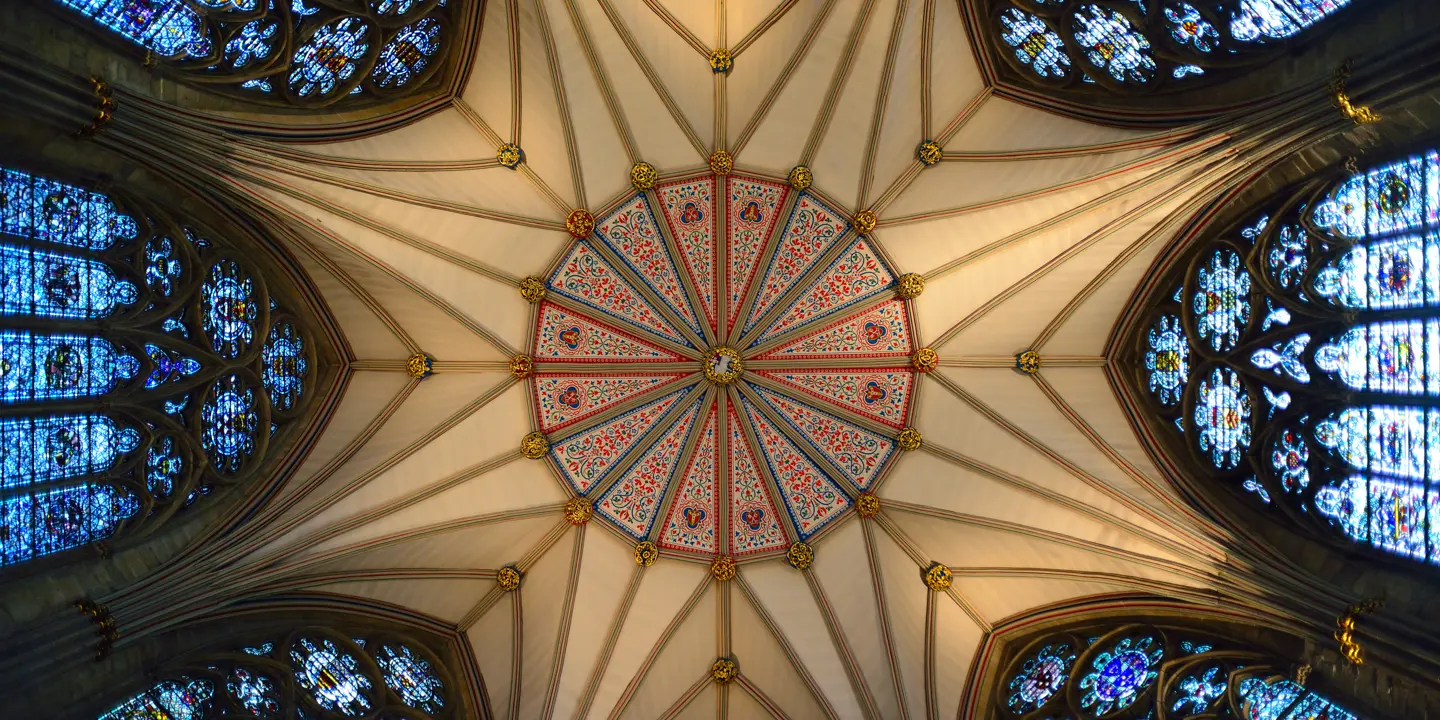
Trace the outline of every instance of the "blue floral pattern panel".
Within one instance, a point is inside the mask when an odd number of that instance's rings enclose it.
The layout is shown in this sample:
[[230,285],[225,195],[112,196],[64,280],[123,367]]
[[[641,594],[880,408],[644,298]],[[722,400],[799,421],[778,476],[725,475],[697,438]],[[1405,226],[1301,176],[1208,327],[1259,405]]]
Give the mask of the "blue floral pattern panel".
[[256,395],[253,389],[245,385],[237,375],[229,375],[219,380],[213,385],[201,411],[202,433],[201,443],[214,466],[222,472],[236,472],[255,450],[256,434],[260,422],[256,407]]
[[262,379],[274,408],[283,411],[294,409],[305,389],[304,380],[308,370],[304,340],[300,333],[291,323],[281,322],[273,325],[262,352],[263,373]]
[[467,0],[427,2],[420,0],[378,0],[367,3],[373,14],[356,15],[357,8],[295,0],[54,0],[95,24],[114,32],[151,54],[144,56],[183,77],[191,77],[206,88],[232,92],[240,97],[276,99],[307,107],[322,107],[342,100],[368,102],[420,85],[439,64],[446,25],[451,12],[467,12]]
[[102,338],[77,335],[37,334],[21,330],[0,330],[0,405],[105,395],[120,383],[137,375],[140,368],[139,360]]
[[223,357],[234,358],[247,350],[253,339],[259,307],[252,278],[233,259],[213,264],[206,282],[201,286],[202,314],[202,326],[215,352]]
[[1085,675],[1080,679],[1079,688],[1083,694],[1080,703],[1082,709],[1098,717],[1130,707],[1141,693],[1153,685],[1158,675],[1158,668],[1164,653],[1163,643],[1156,637],[1143,635],[1122,638],[1093,657]]
[[117,208],[109,197],[56,181],[9,169],[0,169],[0,233],[92,250],[105,250],[135,238],[138,232],[135,220]]
[[[354,638],[330,628],[307,628],[293,634],[247,645],[215,648],[202,654],[191,650],[183,653],[175,668],[146,690],[122,700],[96,720],[219,720],[223,718],[254,718],[258,720],[361,718],[380,720],[430,720],[475,717],[471,705],[462,701],[453,707],[445,701],[448,690],[442,676],[448,676],[433,653],[422,644],[410,639],[400,643],[388,638]],[[366,624],[373,627],[376,620],[366,617]]]
[[204,27],[204,22],[200,14],[180,0],[55,0],[61,4],[77,10],[94,21],[160,56],[182,58],[203,58],[211,52],[211,44]]
[[137,301],[139,292],[132,282],[117,277],[113,269],[97,260],[0,243],[0,315],[23,315],[75,320],[92,320],[104,318]]
[[[1207,472],[1226,476],[1267,505],[1277,501],[1334,529],[1331,538],[1359,543],[1398,557],[1440,563],[1440,442],[1440,408],[1430,407],[1440,395],[1440,152],[1429,150],[1372,163],[1365,169],[1297,184],[1266,204],[1282,213],[1259,212],[1195,246],[1156,286],[1150,325],[1136,333],[1136,371],[1160,421],[1174,428],[1176,404],[1183,414],[1178,430],[1204,459]],[[1203,356],[1207,364],[1188,395],[1179,373],[1165,371],[1187,352]],[[1176,327],[1174,295],[1158,290],[1185,279],[1186,306]]]
[[140,507],[135,496],[122,489],[106,485],[79,485],[51,490],[10,494],[0,497],[0,566],[8,566],[109,538],[123,521],[134,516]]
[[1012,49],[1015,57],[1040,78],[1061,79],[1070,76],[1072,62],[1059,35],[1046,24],[1041,18],[1014,8],[1007,8],[998,18],[1001,39]]
[[291,649],[290,654],[297,685],[308,693],[323,710],[349,716],[360,716],[368,713],[374,704],[373,696],[375,687],[360,669],[358,660],[354,655],[337,647],[333,640],[322,638],[300,638]]
[[97,415],[60,415],[44,417],[13,417],[0,420],[0,490],[104,472],[113,467],[121,456],[137,449],[141,437],[135,429],[121,427],[108,417]]
[[1148,38],[1136,31],[1129,21],[1117,11],[1097,5],[1081,5],[1074,15],[1074,39],[1092,65],[1122,83],[1146,83],[1154,77],[1157,68]]

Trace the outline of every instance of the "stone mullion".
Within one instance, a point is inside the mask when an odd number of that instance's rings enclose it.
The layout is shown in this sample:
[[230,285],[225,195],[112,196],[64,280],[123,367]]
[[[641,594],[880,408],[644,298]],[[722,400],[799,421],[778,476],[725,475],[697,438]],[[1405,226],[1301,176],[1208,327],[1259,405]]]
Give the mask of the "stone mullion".
[[599,320],[604,324],[613,326],[639,338],[646,343],[658,346],[677,355],[698,360],[699,356],[697,349],[686,347],[641,328],[628,326],[629,324],[580,302],[554,292],[548,292],[545,299],[569,311],[579,313],[584,317]]
[[852,503],[856,495],[861,492],[849,475],[821,453],[816,452],[807,440],[750,388],[742,386],[739,391],[750,400],[751,404],[785,435],[805,455],[833,480],[840,479],[840,485]]
[[799,541],[800,534],[796,528],[781,494],[779,484],[770,469],[757,434],[743,407],[739,401],[738,388],[733,386],[729,390],[729,400],[736,408],[736,417],[741,426],[741,431],[747,440],[753,461],[761,475],[761,482],[775,509],[783,532],[786,536],[787,545]]
[[[702,402],[701,410],[686,440],[674,474],[657,507],[656,521],[645,539],[658,545],[664,524],[675,497],[684,481],[689,465],[700,442],[708,414],[716,405],[718,393],[715,385],[706,390],[706,395]],[[717,455],[715,464],[717,468],[723,463]]]
[[822,327],[829,323],[849,318],[872,309],[895,298],[894,292],[883,292],[871,298],[842,309],[832,310],[821,317],[809,320],[755,347],[750,353],[758,357],[809,333],[818,331],[817,326]]
[[[707,344],[701,349],[707,349],[719,343],[705,315],[705,307],[698,291],[695,287],[690,268],[673,235],[669,226],[669,219],[664,210],[656,191],[652,189],[644,192],[653,210],[658,210],[656,225],[660,232],[664,243],[674,263],[686,296],[699,323]],[[713,199],[710,212],[714,218]],[[712,237],[712,243],[717,239]]]
[[[740,328],[744,328],[746,315],[752,308],[765,274],[764,270],[770,266],[781,242],[801,193],[786,188],[786,196],[760,255],[756,260],[756,264],[743,296],[734,322]],[[734,339],[729,337],[727,343]]]
[[[591,242],[591,247],[603,256],[661,316],[680,334],[702,351],[709,348],[708,343],[691,328],[636,271],[631,268],[617,252],[612,249],[604,242]],[[674,266],[678,277],[684,275],[683,264]],[[671,257],[672,265],[676,257]],[[694,355],[694,350],[687,354]],[[597,227],[596,235],[600,234]],[[661,224],[657,221],[657,227]]]
[[737,347],[745,347],[763,335],[767,327],[774,322],[789,309],[813,282],[823,275],[833,261],[845,252],[859,235],[852,229],[847,231],[819,256],[809,269],[778,298],[749,332],[743,333]]
[[827,412],[873,432],[889,437],[893,439],[898,431],[894,427],[864,416],[853,411],[835,404],[821,402],[794,389],[783,385],[769,378],[751,373],[746,376],[747,381],[792,399],[821,408]]

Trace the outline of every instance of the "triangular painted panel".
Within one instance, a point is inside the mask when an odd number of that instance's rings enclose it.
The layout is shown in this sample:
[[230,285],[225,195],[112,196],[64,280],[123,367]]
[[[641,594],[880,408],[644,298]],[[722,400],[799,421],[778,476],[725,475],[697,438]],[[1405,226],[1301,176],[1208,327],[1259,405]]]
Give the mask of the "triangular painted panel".
[[830,477],[765,418],[748,400],[741,398],[759,441],[760,447],[771,474],[775,479],[792,521],[802,540],[806,540],[825,525],[841,515],[850,505],[849,499]]
[[757,386],[751,386],[788,424],[805,438],[812,449],[822,455],[837,467],[845,471],[849,480],[862,490],[867,489],[895,452],[896,444],[892,438],[869,430],[810,405]]
[[757,263],[775,225],[781,207],[790,189],[782,184],[730,175],[727,179],[728,205],[727,223],[728,227],[726,283],[729,328],[734,326],[744,295],[756,272]]
[[560,471],[579,493],[584,494],[599,482],[618,460],[622,458],[661,418],[664,414],[696,386],[690,385],[586,431],[566,438],[552,446],[551,455]]
[[537,325],[537,344],[533,357],[538,363],[548,360],[571,363],[601,363],[621,361],[636,362],[681,362],[684,358],[645,341],[627,332],[545,301],[541,304]]
[[565,259],[550,278],[549,285],[551,291],[582,303],[616,320],[686,346],[691,345],[664,320],[662,315],[643,299],[642,295],[634,288],[593,248],[585,241],[577,241]]
[[730,518],[730,554],[738,556],[787,546],[787,540],[779,525],[777,511],[762,483],[759,471],[743,433],[735,409],[731,407],[728,413],[730,466],[728,470],[731,496]]
[[766,312],[770,310],[786,291],[796,284],[827,250],[844,235],[850,223],[838,212],[808,193],[802,193],[795,205],[780,237],[775,254],[769,263],[760,284],[753,306],[746,319],[742,334],[751,330]]
[[671,233],[679,249],[682,261],[701,301],[702,309],[712,329],[716,328],[715,267],[715,219],[714,176],[708,176],[664,184],[655,188]]
[[893,288],[895,284],[894,276],[862,236],[835,259],[776,321],[757,339],[756,344],[855,305]]
[[713,406],[703,427],[694,452],[671,504],[659,542],[661,548],[710,554],[717,553],[717,527],[719,504],[715,490],[717,486],[717,410]]
[[696,332],[700,333],[699,323],[688,299],[676,266],[669,253],[645,195],[638,195],[597,223],[595,232],[654,292]]
[[904,427],[914,387],[914,372],[908,368],[867,368],[847,370],[833,370],[825,369],[786,371],[754,371],[759,374],[795,388],[812,398],[838,405],[897,428]]
[[553,432],[595,415],[600,412],[685,377],[685,373],[642,375],[625,373],[583,374],[566,373],[560,374],[540,373],[535,376],[535,397],[540,428],[543,432]]
[[596,510],[630,533],[637,541],[646,538],[658,514],[661,501],[677,470],[685,442],[699,413],[698,400],[684,414],[611,488],[596,506]]
[[762,355],[758,359],[812,359],[829,358],[852,359],[893,357],[908,358],[913,352],[904,300],[895,299],[857,313],[828,325],[810,334],[805,335]]

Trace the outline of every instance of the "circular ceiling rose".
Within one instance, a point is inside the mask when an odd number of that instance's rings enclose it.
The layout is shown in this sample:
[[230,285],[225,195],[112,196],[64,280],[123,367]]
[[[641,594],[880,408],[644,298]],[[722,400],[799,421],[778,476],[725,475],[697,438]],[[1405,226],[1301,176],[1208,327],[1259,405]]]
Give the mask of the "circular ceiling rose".
[[910,306],[897,292],[901,276],[872,238],[858,233],[843,212],[810,189],[797,191],[785,180],[735,170],[719,177],[707,169],[656,183],[652,193],[631,193],[597,215],[592,234],[574,239],[554,265],[537,312],[531,377],[536,427],[549,439],[548,459],[571,494],[593,499],[595,514],[636,542],[654,542],[665,552],[733,556],[784,554],[795,543],[809,541],[852,510],[859,495],[875,490],[900,448],[917,389]]

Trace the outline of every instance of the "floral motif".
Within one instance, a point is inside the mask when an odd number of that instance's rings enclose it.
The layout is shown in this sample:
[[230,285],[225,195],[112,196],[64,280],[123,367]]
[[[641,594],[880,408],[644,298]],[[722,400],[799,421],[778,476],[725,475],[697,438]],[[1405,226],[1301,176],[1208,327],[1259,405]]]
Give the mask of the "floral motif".
[[783,186],[759,180],[730,176],[726,181],[729,208],[727,221],[730,232],[727,247],[728,272],[726,272],[728,312],[727,322],[733,325],[740,312],[744,295],[753,278],[758,264],[758,259],[776,222],[780,206],[789,193]]
[[611,519],[638,539],[646,537],[658,511],[661,498],[679,464],[684,442],[699,411],[697,402],[622,476],[597,505],[597,511]]
[[703,177],[698,179],[668,183],[658,188],[657,195],[686,269],[701,302],[702,309],[713,329],[716,323],[714,266],[715,260],[714,227],[714,194],[715,182],[713,177]]
[[676,266],[671,259],[645,196],[640,195],[613,212],[599,223],[597,233],[604,243],[662,299],[668,307],[677,313],[685,323],[698,333],[700,328],[683,289]]
[[907,416],[914,375],[906,369],[896,368],[879,368],[872,370],[839,371],[811,370],[787,372],[755,371],[760,374],[799,389],[809,396],[835,403],[898,429],[903,427],[903,418]]
[[627,282],[586,241],[576,242],[570,253],[551,277],[549,283],[550,289],[604,313],[611,317],[677,343],[689,345],[679,333],[670,328],[659,313]]
[[560,470],[578,492],[585,493],[599,481],[660,419],[676,402],[690,391],[692,387],[686,387],[610,421],[556,443],[551,451]]
[[561,361],[569,363],[632,362],[678,362],[682,360],[680,356],[647,343],[628,333],[588,319],[550,303],[543,303],[537,323],[535,361]]
[[913,351],[904,303],[898,300],[893,300],[838,321],[811,334],[802,336],[776,349],[760,355],[760,359],[804,359],[828,357],[867,358],[889,357],[908,358]]
[[863,237],[839,256],[829,266],[752,345],[756,345],[801,325],[850,307],[894,286],[894,278]]
[[660,544],[668,549],[708,552],[716,551],[716,517],[718,506],[714,483],[717,467],[717,413],[712,409],[706,421],[691,459],[672,504],[660,538]]
[[830,478],[812,461],[802,453],[749,402],[744,400],[745,409],[759,441],[759,446],[772,476],[780,487],[782,498],[801,538],[807,539],[849,506],[850,502]]
[[760,479],[758,469],[746,440],[741,432],[739,419],[732,406],[729,412],[728,423],[730,429],[729,448],[731,464],[728,470],[731,487],[731,552],[741,555],[785,546],[785,539],[779,526],[775,508]]
[[658,387],[678,380],[683,374],[674,373],[663,375],[608,375],[540,374],[535,378],[534,397],[541,429],[546,432],[556,431],[592,416],[605,409],[634,398]]
[[742,331],[748,333],[782,295],[792,287],[848,229],[848,224],[840,214],[809,194],[802,194],[785,226],[774,255],[770,260],[759,286],[759,290]]
[[895,442],[888,438],[763,388],[757,388],[758,394],[783,417],[787,424],[802,434],[811,445],[844,472],[847,478],[860,488],[867,488],[895,449]]

